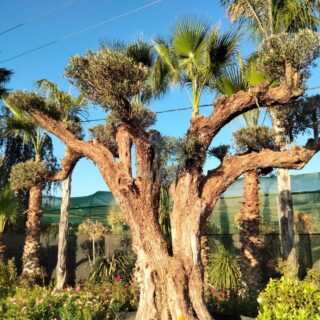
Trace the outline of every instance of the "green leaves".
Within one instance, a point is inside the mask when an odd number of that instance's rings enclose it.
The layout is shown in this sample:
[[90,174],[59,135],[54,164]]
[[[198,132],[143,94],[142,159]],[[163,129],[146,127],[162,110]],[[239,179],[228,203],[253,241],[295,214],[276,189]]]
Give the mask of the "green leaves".
[[154,40],[154,45],[159,57],[168,68],[171,83],[190,86],[192,91],[193,116],[197,116],[199,112],[198,107],[201,96],[205,89],[214,83],[212,80],[217,77],[226,66],[230,65],[236,53],[238,36],[237,33],[229,32],[222,34],[220,32],[220,28],[212,26],[209,21],[198,16],[192,16],[190,17],[184,17],[178,21],[172,30],[170,40],[166,41],[160,38]]
[[217,290],[225,292],[230,291],[228,290],[234,291],[238,288],[241,275],[240,269],[239,262],[236,257],[229,252],[223,245],[217,245],[214,252],[208,255],[208,275],[210,283],[214,286]]
[[72,57],[66,69],[66,75],[82,94],[94,103],[96,103],[108,110],[114,110],[118,109],[124,111],[128,106],[130,99],[139,94],[144,87],[148,74],[147,68],[141,64],[137,64],[124,53],[112,51],[108,49],[101,49],[96,52],[88,51],[86,55],[82,56],[78,55]]
[[9,180],[11,188],[14,190],[26,189],[27,190],[34,186],[38,183],[44,180],[49,175],[49,171],[44,163],[39,163],[29,160],[18,164],[12,167]]
[[7,188],[0,190],[0,233],[3,233],[6,225],[9,221],[9,223],[13,223],[16,219],[18,214],[18,201],[14,194],[14,193],[11,189],[7,187]]
[[271,279],[265,291],[260,294],[261,304],[259,313],[257,320],[281,319],[285,320],[290,319],[301,320],[308,319],[313,320],[320,319],[320,289],[318,285],[295,279],[283,278],[279,279]]

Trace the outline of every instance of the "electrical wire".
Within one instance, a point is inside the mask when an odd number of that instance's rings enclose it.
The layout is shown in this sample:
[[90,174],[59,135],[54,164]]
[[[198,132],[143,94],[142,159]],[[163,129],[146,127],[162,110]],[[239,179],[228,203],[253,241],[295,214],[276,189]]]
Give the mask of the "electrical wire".
[[15,59],[26,55],[39,50],[63,41],[67,40],[80,34],[91,30],[101,26],[105,24],[119,19],[150,7],[159,3],[163,1],[164,0],[155,0],[147,4],[131,10],[125,12],[121,14],[107,19],[82,29],[76,32],[66,35],[42,45],[32,49],[23,52],[7,59],[0,61],[0,63],[4,63]]
[[33,17],[27,20],[16,25],[5,30],[0,32],[0,35],[2,35],[19,28],[23,26],[31,23],[43,17],[61,9],[73,3],[78,0],[71,0],[69,1],[51,9],[44,12],[39,15]]

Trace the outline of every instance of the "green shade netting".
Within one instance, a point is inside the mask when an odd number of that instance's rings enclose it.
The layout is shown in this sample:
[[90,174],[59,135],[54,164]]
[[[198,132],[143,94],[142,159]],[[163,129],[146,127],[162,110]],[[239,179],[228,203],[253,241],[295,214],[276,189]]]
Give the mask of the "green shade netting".
[[[312,233],[320,233],[320,173],[291,175],[291,184],[294,209],[297,215],[302,213],[308,216],[313,226]],[[241,210],[243,200],[242,196],[243,192],[243,178],[240,178],[232,184],[219,200],[210,219],[210,232],[217,234],[238,234],[237,217]],[[120,211],[111,193],[99,191],[92,195],[81,197],[72,197],[69,212],[69,223],[80,224],[84,219],[90,218],[106,224],[108,212]],[[277,177],[260,177],[260,199],[261,221],[261,229],[263,233],[278,233],[278,210]],[[42,218],[42,223],[58,223],[59,221],[61,198],[50,196],[44,196],[42,205],[43,213]]]

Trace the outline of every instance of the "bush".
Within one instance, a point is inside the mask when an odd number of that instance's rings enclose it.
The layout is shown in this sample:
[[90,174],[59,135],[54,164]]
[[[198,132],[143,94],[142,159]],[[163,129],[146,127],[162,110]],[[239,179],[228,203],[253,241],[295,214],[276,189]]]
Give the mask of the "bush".
[[268,320],[279,319],[288,320],[293,319],[301,320],[310,319],[308,320],[316,319],[320,319],[320,288],[318,285],[305,281],[301,281],[284,277],[280,279],[271,279],[265,291],[260,294],[261,304],[257,320]]
[[2,319],[37,320],[48,319],[71,320],[100,320],[119,319],[122,314],[137,307],[138,293],[134,286],[122,282],[120,277],[111,282],[95,285],[89,283],[59,291],[54,290],[52,286],[46,287],[35,286],[31,289],[22,287],[16,288],[6,296],[0,296],[0,307]]
[[229,252],[223,245],[217,245],[213,252],[208,254],[208,259],[207,272],[209,280],[211,284],[216,289],[220,291],[236,291],[239,285],[242,276],[239,263],[239,259],[234,255]]

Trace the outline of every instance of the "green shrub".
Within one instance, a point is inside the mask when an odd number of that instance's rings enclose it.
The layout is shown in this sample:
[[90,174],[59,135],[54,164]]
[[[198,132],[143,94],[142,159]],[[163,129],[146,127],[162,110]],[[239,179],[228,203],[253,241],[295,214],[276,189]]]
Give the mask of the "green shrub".
[[135,287],[124,282],[119,277],[113,281],[97,285],[88,283],[71,288],[70,287],[60,291],[54,290],[52,286],[46,287],[34,286],[33,288],[17,287],[6,296],[0,297],[0,301],[1,319],[38,320],[48,319],[71,320],[100,320],[119,319],[124,312],[135,309],[138,301],[138,292]]
[[217,245],[213,252],[208,254],[208,260],[207,271],[209,280],[211,284],[215,289],[223,292],[226,291],[235,291],[238,287],[241,280],[241,272],[239,262],[237,257],[232,254],[222,245]]
[[121,279],[127,281],[127,282],[131,280],[134,266],[135,264],[135,260],[133,256],[121,250],[117,250],[110,256],[100,256],[97,260],[95,264],[93,265],[92,270],[89,276],[89,280],[93,282],[97,283],[108,280],[113,280],[116,276],[120,276]]
[[271,279],[264,292],[260,294],[261,303],[259,313],[257,320],[271,320],[275,319],[292,320],[290,319],[299,320],[315,320],[320,319],[320,288],[318,285],[304,281],[282,277],[281,279]]

